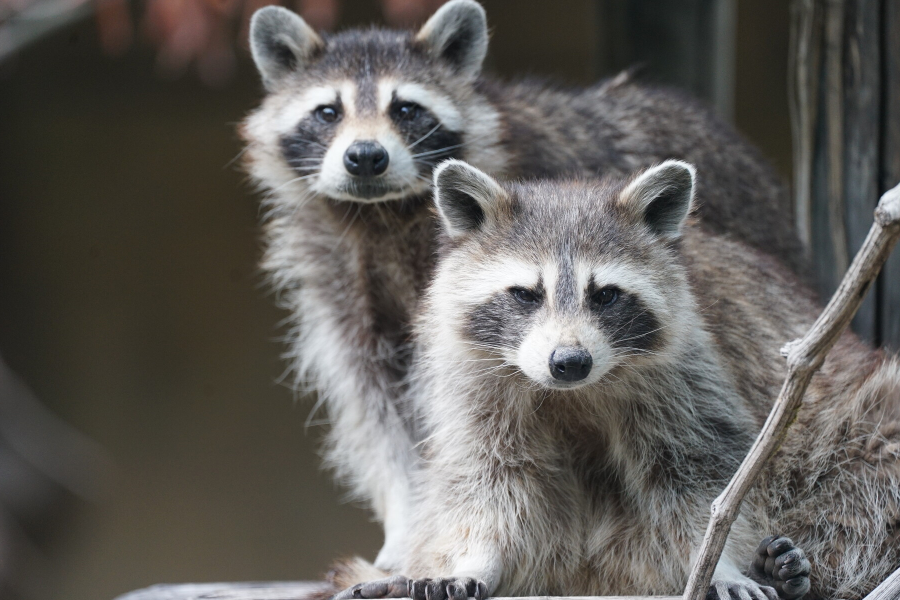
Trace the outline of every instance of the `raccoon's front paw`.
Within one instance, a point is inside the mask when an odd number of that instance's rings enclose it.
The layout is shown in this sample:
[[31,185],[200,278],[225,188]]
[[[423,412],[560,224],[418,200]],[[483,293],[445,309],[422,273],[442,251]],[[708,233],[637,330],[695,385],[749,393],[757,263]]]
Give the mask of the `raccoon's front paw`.
[[749,580],[743,581],[718,581],[714,580],[711,584],[705,600],[778,600],[778,595],[775,589],[771,587],[763,585],[759,585],[755,582]]
[[484,600],[488,597],[487,586],[482,582],[470,577],[451,577],[443,578],[409,580],[408,597],[414,600],[465,600],[470,597],[479,600]]
[[383,579],[357,584],[350,587],[332,596],[331,600],[366,599],[375,600],[389,598],[406,598],[409,591],[411,580],[401,575]]
[[798,600],[810,590],[810,572],[811,566],[802,549],[795,547],[791,539],[781,536],[770,536],[763,540],[757,550],[751,569],[750,577],[765,585],[773,587],[783,600]]

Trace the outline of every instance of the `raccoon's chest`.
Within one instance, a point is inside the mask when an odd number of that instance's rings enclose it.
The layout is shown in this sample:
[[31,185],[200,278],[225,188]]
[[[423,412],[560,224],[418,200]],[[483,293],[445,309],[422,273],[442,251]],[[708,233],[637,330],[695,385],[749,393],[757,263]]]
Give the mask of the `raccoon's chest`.
[[368,334],[378,340],[378,345],[386,344],[393,349],[407,344],[411,331],[411,318],[433,269],[434,222],[424,204],[420,209],[410,209],[409,214],[390,207],[362,207],[348,235],[352,237],[354,247],[346,266],[356,283],[353,288],[358,296],[358,304],[364,313],[362,317]]

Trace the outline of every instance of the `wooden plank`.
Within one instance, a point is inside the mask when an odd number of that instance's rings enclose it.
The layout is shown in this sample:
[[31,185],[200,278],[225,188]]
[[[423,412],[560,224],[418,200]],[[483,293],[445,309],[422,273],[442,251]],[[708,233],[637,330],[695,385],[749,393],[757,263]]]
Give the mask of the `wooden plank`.
[[[883,126],[884,141],[882,169],[883,177],[881,184],[882,189],[888,189],[900,180],[900,0],[885,0],[884,29],[885,40],[884,49],[884,119]],[[878,305],[879,343],[889,346],[895,351],[900,350],[900,256],[892,256],[886,265],[877,289]]]
[[298,600],[325,588],[326,584],[319,582],[247,582],[245,583],[218,583],[198,584],[158,585],[135,591],[120,596],[115,600]]
[[900,596],[900,568],[867,596],[864,600],[897,600]]
[[[322,588],[322,584],[317,582],[284,582],[262,583],[233,583],[166,585],[155,586],[120,596],[115,600],[300,600],[315,591]],[[681,596],[607,596],[603,597],[585,596],[531,596],[513,598],[499,597],[491,597],[490,600],[681,600]]]
[[[881,192],[880,170],[881,92],[881,18],[882,6],[880,0],[848,0],[845,14],[843,60],[844,91],[843,102],[843,220],[846,239],[846,252],[850,257],[859,250],[872,223],[872,214]],[[875,343],[878,337],[876,330],[876,294],[870,294],[862,304],[853,322],[854,331],[869,342]]]

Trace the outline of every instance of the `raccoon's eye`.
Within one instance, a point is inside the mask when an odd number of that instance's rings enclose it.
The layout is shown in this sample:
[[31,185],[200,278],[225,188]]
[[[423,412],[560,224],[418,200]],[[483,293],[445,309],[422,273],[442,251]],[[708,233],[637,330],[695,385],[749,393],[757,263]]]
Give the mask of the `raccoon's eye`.
[[521,305],[531,307],[538,305],[540,302],[540,297],[532,291],[524,288],[514,287],[509,290],[513,296]]
[[405,102],[398,105],[395,110],[397,117],[404,120],[412,120],[417,118],[420,114],[422,109],[418,104],[411,102]]
[[593,302],[601,307],[609,306],[617,301],[619,293],[616,287],[605,287],[595,292],[591,298]]
[[315,115],[320,122],[327,123],[333,123],[338,120],[339,116],[340,116],[337,108],[333,106],[328,105],[324,106],[321,106],[315,109]]

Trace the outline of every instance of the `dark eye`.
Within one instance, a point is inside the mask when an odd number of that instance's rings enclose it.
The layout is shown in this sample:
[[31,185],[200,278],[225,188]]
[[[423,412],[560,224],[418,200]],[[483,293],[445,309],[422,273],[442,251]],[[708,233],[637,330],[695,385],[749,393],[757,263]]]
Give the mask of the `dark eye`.
[[602,307],[608,306],[616,302],[618,298],[618,290],[614,287],[605,287],[595,292],[592,296],[593,302]]
[[516,287],[510,289],[510,292],[519,303],[524,306],[534,306],[540,303],[540,299],[538,295],[528,289]]
[[396,111],[397,114],[400,119],[409,120],[415,119],[420,115],[421,107],[415,103],[409,102],[398,104]]
[[333,106],[321,106],[315,109],[315,114],[318,120],[324,123],[332,123],[338,120],[339,117],[339,113],[337,108]]

